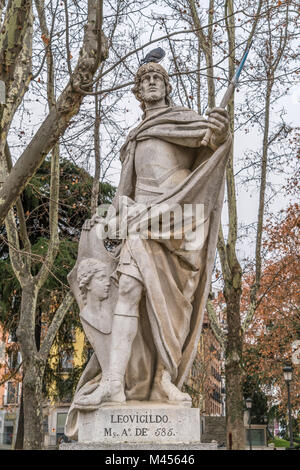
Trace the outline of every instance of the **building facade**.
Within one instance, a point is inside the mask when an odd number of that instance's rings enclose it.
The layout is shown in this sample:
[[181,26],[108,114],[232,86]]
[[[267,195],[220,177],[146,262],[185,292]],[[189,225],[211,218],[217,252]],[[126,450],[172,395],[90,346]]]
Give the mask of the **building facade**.
[[207,313],[205,313],[200,341],[198,345],[197,352],[190,374],[189,378],[186,384],[186,390],[191,394],[193,401],[193,406],[200,408],[202,415],[213,416],[225,416],[225,401],[224,375],[222,374],[223,362],[223,355],[222,348],[211,327]]
[[3,331],[0,325],[0,448],[10,448],[13,446],[15,438],[18,417],[22,383],[21,362],[21,355],[18,349],[18,345],[15,336]]

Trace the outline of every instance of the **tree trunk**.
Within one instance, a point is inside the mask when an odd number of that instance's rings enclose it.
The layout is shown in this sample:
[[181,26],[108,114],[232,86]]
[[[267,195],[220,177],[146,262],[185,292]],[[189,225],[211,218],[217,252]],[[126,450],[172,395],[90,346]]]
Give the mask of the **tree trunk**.
[[229,288],[225,287],[224,295],[226,300],[228,333],[226,344],[225,359],[226,402],[227,434],[227,448],[231,450],[243,450],[245,447],[245,435],[243,419],[243,378],[242,355],[243,335],[241,326],[240,311],[241,285],[241,269],[237,264],[236,281]]
[[24,428],[24,449],[41,449],[43,445],[43,436],[42,427],[43,423],[42,408],[42,383],[46,362],[42,356],[38,352],[35,339],[35,320],[36,306],[38,291],[35,280],[31,278],[23,285],[21,308],[20,320],[17,332],[19,342],[23,361],[23,384]]
[[42,400],[42,382],[44,373],[45,365],[37,356],[29,360],[24,367],[23,394],[24,394],[24,450],[36,450],[43,449],[43,423]]
[[[23,388],[23,384],[22,386],[21,395],[19,412],[16,437],[15,445],[14,449],[17,450],[23,450],[24,434],[24,409]],[[23,383],[23,377],[22,379],[22,385]]]

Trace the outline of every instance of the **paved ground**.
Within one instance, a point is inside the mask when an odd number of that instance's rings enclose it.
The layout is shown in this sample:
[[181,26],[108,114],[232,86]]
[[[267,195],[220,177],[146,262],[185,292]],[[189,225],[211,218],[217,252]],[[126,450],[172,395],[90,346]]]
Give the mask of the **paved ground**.
[[115,444],[110,446],[96,443],[91,444],[87,443],[63,443],[59,446],[59,450],[109,450],[113,451],[118,450],[217,450],[217,444],[189,444],[191,445],[184,444],[170,445],[172,444],[159,445],[155,444],[151,445],[143,444]]

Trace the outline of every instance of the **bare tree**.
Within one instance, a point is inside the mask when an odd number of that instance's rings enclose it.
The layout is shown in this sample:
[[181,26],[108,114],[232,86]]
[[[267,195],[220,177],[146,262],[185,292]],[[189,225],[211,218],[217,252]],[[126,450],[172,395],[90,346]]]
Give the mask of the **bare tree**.
[[[41,345],[37,345],[35,332],[37,312],[36,308],[39,292],[50,273],[59,248],[58,221],[59,187],[59,149],[58,138],[67,127],[72,117],[78,110],[84,95],[79,88],[91,80],[100,63],[107,55],[105,38],[101,30],[101,2],[91,1],[88,6],[88,17],[82,47],[77,66],[60,98],[56,100],[54,88],[54,60],[51,47],[50,34],[46,21],[44,1],[35,0],[35,4],[38,14],[42,36],[46,45],[47,77],[47,98],[49,113],[40,131],[27,150],[30,155],[25,179],[32,175],[37,167],[37,158],[45,157],[51,149],[51,173],[49,219],[50,234],[47,253],[38,272],[32,275],[31,263],[32,255],[22,205],[19,199],[16,201],[20,231],[20,239],[13,209],[10,210],[5,220],[11,264],[22,289],[22,295],[20,317],[17,333],[22,355],[24,411],[24,449],[39,449],[43,444],[42,419],[42,387],[44,371],[52,343],[65,314],[73,302],[73,296],[68,292],[56,312]],[[12,166],[12,161],[7,141],[7,134],[14,115],[18,106],[22,100],[32,76],[31,72],[32,42],[32,9],[31,2],[24,2],[19,13],[14,1],[7,6],[4,24],[8,45],[14,30],[16,47],[8,47],[4,39],[1,45],[0,51],[9,50],[10,54],[3,55],[2,64],[7,60],[7,66],[2,68],[2,73],[6,86],[6,105],[1,107],[1,128],[0,151],[1,173],[4,181],[12,177],[9,185],[18,186],[21,182],[24,166],[18,174],[18,168]],[[20,24],[20,11],[22,16]]]
[[[6,215],[8,210],[16,200],[20,193],[48,153],[53,147],[69,125],[72,118],[78,111],[84,96],[84,92],[90,90],[93,77],[101,62],[107,57],[107,52],[106,39],[101,30],[100,20],[102,8],[102,3],[95,0],[89,0],[88,5],[88,17],[83,40],[83,44],[79,56],[77,64],[70,77],[69,82],[58,99],[56,105],[51,108],[47,117],[19,159],[6,179],[0,192],[0,203],[1,223]],[[14,10],[13,6],[6,11],[9,18],[10,9]],[[67,56],[67,63],[70,64],[70,56]]]
[[[243,398],[243,339],[244,331],[251,322],[258,303],[257,295],[261,276],[263,221],[266,210],[267,173],[270,165],[268,156],[273,146],[282,139],[287,138],[290,130],[284,122],[271,131],[270,116],[272,103],[282,94],[277,89],[290,79],[290,73],[297,70],[291,52],[295,35],[295,23],[297,15],[294,2],[288,1],[275,4],[260,1],[256,3],[244,1],[239,2],[210,0],[206,11],[196,0],[184,0],[174,3],[166,0],[162,3],[168,6],[175,14],[165,14],[161,21],[168,32],[173,27],[182,28],[183,22],[195,31],[195,41],[174,43],[170,47],[172,62],[172,69],[177,81],[176,95],[184,105],[196,108],[197,112],[216,105],[216,96],[220,91],[220,82],[223,86],[234,76],[241,48],[254,37],[256,43],[252,49],[253,59],[249,59],[242,79],[245,83],[245,102],[243,106],[237,105],[233,97],[228,106],[231,130],[234,137],[238,127],[248,127],[247,121],[258,125],[263,135],[261,151],[256,152],[256,161],[249,162],[250,167],[260,168],[260,174],[255,176],[255,183],[258,187],[259,199],[258,215],[254,236],[256,240],[255,260],[256,268],[256,278],[251,290],[251,299],[249,311],[245,319],[241,318],[240,308],[243,276],[243,267],[238,254],[243,227],[239,225],[237,208],[238,200],[236,188],[240,180],[236,177],[235,160],[241,156],[232,149],[226,171],[227,201],[226,199],[228,226],[221,226],[218,239],[218,253],[222,274],[225,303],[226,332],[220,323],[212,301],[208,301],[207,310],[215,335],[223,345],[225,353],[227,448],[244,449]],[[205,61],[206,68],[199,62],[202,56]],[[228,59],[228,67],[224,61]],[[258,113],[257,106],[261,108]]]

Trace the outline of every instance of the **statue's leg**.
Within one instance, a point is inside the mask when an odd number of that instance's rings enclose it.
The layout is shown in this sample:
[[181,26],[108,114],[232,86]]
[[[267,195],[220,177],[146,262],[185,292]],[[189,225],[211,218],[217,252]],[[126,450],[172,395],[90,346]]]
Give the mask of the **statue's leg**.
[[110,401],[115,401],[122,402],[126,401],[124,390],[124,378],[126,370],[131,354],[132,344],[137,333],[138,327],[139,305],[142,296],[143,286],[141,282],[134,278],[125,274],[121,274],[119,281],[119,293],[113,320],[110,359],[110,388],[111,390]]
[[155,376],[151,393],[150,400],[153,401],[166,401],[187,403],[191,403],[191,397],[186,393],[182,392],[172,383],[170,374],[163,363],[162,359],[159,359]]
[[93,349],[95,353],[101,367],[102,372],[102,376],[107,376],[109,371],[109,357],[110,345],[111,341],[110,334],[105,334],[96,329],[90,325],[82,317],[81,319],[82,325],[87,338]]
[[185,402],[191,404],[192,399],[188,393],[181,392],[171,381],[171,377],[169,372],[165,369],[162,374],[161,384],[163,390],[166,394],[168,396],[168,400],[170,401],[181,402]]
[[161,358],[158,358],[158,360],[152,388],[150,398],[151,401],[167,401],[168,399],[167,395],[164,391],[161,384],[163,371],[165,370],[165,367],[163,363]]

